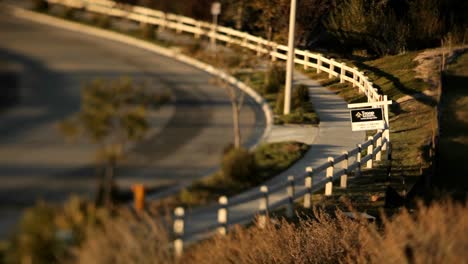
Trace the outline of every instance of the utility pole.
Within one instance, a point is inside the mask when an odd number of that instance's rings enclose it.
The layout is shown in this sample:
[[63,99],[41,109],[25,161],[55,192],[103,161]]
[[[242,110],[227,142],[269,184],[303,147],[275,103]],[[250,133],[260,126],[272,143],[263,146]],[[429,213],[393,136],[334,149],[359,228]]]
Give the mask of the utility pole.
[[294,45],[295,31],[296,9],[296,0],[291,0],[290,9],[289,33],[288,40],[288,53],[286,73],[285,93],[284,104],[284,115],[289,114],[291,109],[291,94],[293,77],[294,61],[295,56]]

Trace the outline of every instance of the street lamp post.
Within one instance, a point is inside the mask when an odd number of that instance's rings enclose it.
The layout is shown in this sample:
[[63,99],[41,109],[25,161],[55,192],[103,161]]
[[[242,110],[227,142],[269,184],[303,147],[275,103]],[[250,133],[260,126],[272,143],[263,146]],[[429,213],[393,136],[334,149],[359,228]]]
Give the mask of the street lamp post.
[[284,115],[289,114],[291,110],[291,95],[293,76],[294,62],[295,54],[294,47],[295,31],[296,9],[296,0],[291,0],[290,9],[289,33],[288,40],[288,55],[287,59],[286,78],[285,88],[284,109]]

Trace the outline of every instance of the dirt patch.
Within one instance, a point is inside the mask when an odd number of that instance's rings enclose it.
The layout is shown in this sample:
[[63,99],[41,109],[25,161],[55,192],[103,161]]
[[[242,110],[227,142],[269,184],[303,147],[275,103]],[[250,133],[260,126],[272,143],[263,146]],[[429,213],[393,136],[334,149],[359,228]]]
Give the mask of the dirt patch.
[[417,94],[412,95],[408,95],[398,99],[397,102],[401,103],[409,100],[427,96],[432,97],[437,95],[437,88],[440,83],[440,78],[441,62],[444,54],[446,60],[446,64],[449,64],[459,54],[468,48],[468,47],[464,46],[462,47],[455,47],[430,49],[422,52],[415,57],[414,61],[418,64],[415,68],[416,76],[414,77],[421,79],[425,82],[429,84],[429,89]]

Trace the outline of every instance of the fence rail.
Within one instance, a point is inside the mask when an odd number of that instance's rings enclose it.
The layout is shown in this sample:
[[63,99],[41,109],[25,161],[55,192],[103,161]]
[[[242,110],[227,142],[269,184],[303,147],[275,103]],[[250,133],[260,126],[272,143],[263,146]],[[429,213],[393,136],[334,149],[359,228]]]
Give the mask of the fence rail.
[[[287,181],[271,186],[262,186],[256,191],[245,197],[230,199],[224,196],[220,198],[216,224],[188,230],[184,220],[185,212],[182,207],[175,208],[173,229],[175,237],[174,248],[176,255],[182,254],[184,238],[211,231],[225,234],[231,225],[251,220],[253,215],[257,214],[257,221],[259,226],[264,226],[269,212],[286,206],[286,216],[292,216],[294,202],[299,199],[304,199],[304,208],[310,208],[312,204],[311,198],[313,193],[325,186],[324,196],[332,195],[334,182],[339,180],[341,188],[347,188],[348,174],[360,175],[362,167],[372,168],[373,162],[381,160],[382,151],[387,149],[387,157],[391,156],[391,145],[389,141],[389,131],[387,127],[353,149],[343,152],[343,154],[336,157],[328,157],[327,161],[315,168],[309,167],[305,168],[304,174],[287,177]],[[47,0],[47,2],[109,16],[127,19],[141,23],[155,25],[163,29],[166,28],[174,30],[179,33],[185,32],[191,34],[196,38],[204,37],[217,41],[240,46],[253,51],[260,55],[268,55],[272,61],[287,59],[288,47],[244,32],[179,15],[151,9],[145,7],[122,4],[106,0]],[[295,56],[294,60],[296,64],[302,65],[304,69],[315,68],[317,73],[325,72],[329,74],[329,78],[338,77],[341,83],[348,82],[367,96],[368,102],[376,102],[386,100],[386,96],[381,95],[362,71],[358,69],[311,51],[294,49]],[[235,218],[230,218],[230,209],[237,205],[257,200],[259,204],[258,210],[251,215],[245,215]],[[313,184],[313,180],[325,172],[325,178]],[[274,201],[270,201],[275,195],[282,197]]]

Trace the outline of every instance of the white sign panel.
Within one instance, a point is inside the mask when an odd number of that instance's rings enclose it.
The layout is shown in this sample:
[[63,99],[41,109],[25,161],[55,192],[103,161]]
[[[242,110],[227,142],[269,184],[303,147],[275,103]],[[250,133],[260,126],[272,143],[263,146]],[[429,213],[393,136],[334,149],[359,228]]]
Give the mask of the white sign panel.
[[350,110],[352,127],[352,131],[363,131],[370,130],[385,129],[385,123],[383,117],[382,108],[362,108],[360,109],[354,109]]
[[221,3],[219,2],[214,2],[213,4],[212,2],[211,9],[211,14],[214,15],[219,15],[221,12]]

